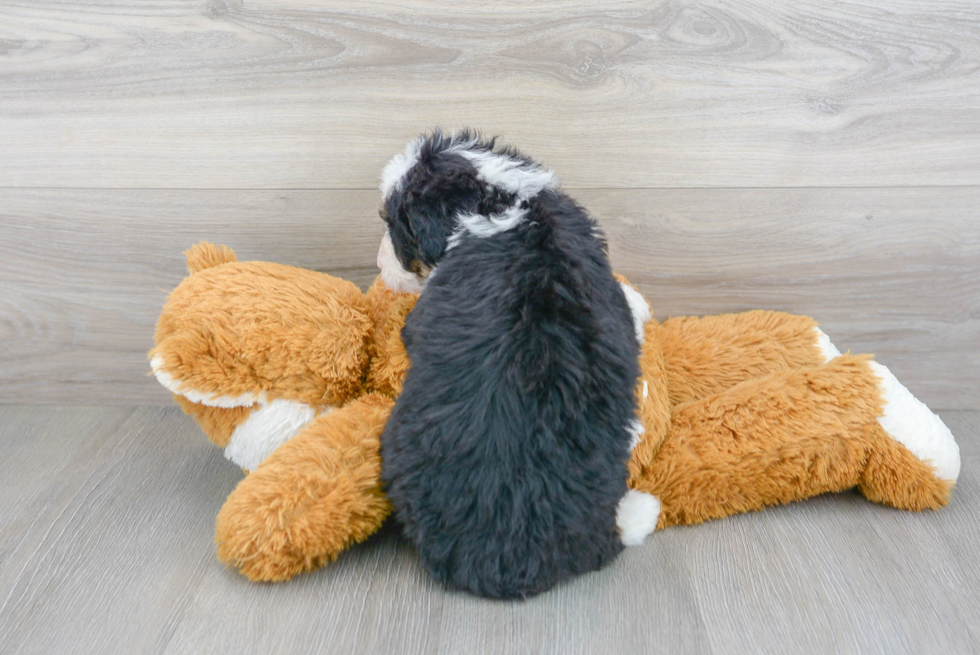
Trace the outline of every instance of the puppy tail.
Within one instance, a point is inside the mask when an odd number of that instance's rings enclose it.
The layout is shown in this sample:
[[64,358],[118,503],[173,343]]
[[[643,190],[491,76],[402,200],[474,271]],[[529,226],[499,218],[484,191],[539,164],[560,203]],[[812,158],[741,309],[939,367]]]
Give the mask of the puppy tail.
[[188,273],[193,274],[202,270],[223,264],[238,261],[234,251],[229,247],[202,241],[183,252],[186,258]]

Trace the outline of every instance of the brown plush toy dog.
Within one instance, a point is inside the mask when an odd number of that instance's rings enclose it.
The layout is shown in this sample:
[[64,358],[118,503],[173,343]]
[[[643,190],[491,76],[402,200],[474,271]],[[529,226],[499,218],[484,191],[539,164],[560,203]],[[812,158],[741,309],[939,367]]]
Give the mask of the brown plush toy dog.
[[[238,262],[230,249],[202,242],[186,252],[189,275],[170,295],[157,325],[155,346],[149,353],[154,374],[229,459],[249,472],[230,495],[216,520],[217,556],[253,580],[283,580],[321,566],[378,530],[391,510],[381,488],[380,436],[409,363],[399,333],[417,297],[390,292],[379,279],[365,294],[350,282],[312,271],[267,262]],[[641,360],[642,377],[637,390],[643,431],[630,459],[630,487],[656,496],[661,505],[657,528],[694,523],[856,487],[870,500],[909,510],[936,509],[947,503],[960,469],[958,446],[943,422],[869,356],[841,355],[810,318],[766,311],[646,322]]]

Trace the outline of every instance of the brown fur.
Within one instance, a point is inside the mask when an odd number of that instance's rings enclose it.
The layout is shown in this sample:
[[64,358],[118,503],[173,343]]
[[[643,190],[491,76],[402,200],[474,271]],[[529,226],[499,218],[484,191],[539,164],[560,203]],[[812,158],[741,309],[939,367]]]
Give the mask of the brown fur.
[[[189,277],[171,294],[157,327],[155,354],[164,357],[166,371],[189,388],[228,396],[257,391],[318,406],[343,406],[315,418],[301,433],[276,449],[229,497],[217,519],[218,556],[254,580],[282,580],[320,566],[377,530],[391,509],[380,488],[380,434],[409,364],[399,333],[416,297],[392,293],[378,280],[365,295],[348,282],[310,271],[260,262],[239,263],[230,249],[201,243],[187,251]],[[663,504],[658,528],[711,519],[856,487],[869,499],[905,509],[938,508],[948,501],[952,484],[935,479],[932,469],[887,435],[876,421],[882,407],[876,379],[865,357],[846,355],[824,364],[812,318],[758,311],[701,318],[677,318],[646,324],[638,388],[639,414],[645,432],[629,464],[630,486],[656,495]],[[217,445],[224,446],[252,408],[210,408],[176,397]]]
[[367,298],[374,327],[374,334],[371,343],[370,362],[366,386],[371,390],[388,395],[393,398],[401,392],[403,380],[409,365],[409,359],[401,338],[401,330],[408,315],[417,301],[417,297],[410,294],[397,294],[386,287],[379,277],[368,290]]
[[937,508],[947,503],[950,486],[936,479],[931,470],[883,432],[876,419],[881,410],[876,379],[864,357],[845,355],[821,366],[779,372],[742,382],[723,392],[673,407],[671,432],[653,463],[632,483],[634,487],[659,497],[663,505],[658,528],[684,523],[695,523],[799,500],[819,494],[859,487],[871,499],[905,509]]
[[235,262],[239,260],[232,249],[223,245],[217,245],[206,242],[201,242],[184,251],[188,274],[193,274],[205,269],[215,267],[221,264]]
[[[671,406],[723,391],[741,382],[775,372],[823,363],[823,357],[816,343],[815,322],[808,317],[768,311],[751,312],[705,317],[682,317],[669,319],[662,324],[650,319],[645,328],[645,338],[641,354],[641,391],[643,380],[649,385],[647,398],[638,392],[640,416],[647,433],[630,458],[630,473],[634,480],[657,453],[670,429]],[[621,283],[629,283],[623,276],[616,276]]]
[[287,579],[300,572],[313,570],[336,558],[340,552],[376,532],[390,512],[390,506],[381,489],[380,436],[393,403],[390,398],[377,394],[370,394],[352,402],[345,407],[317,417],[298,435],[278,448],[253,472],[240,482],[231,494],[217,517],[215,538],[219,560],[236,567],[250,579],[266,581]]
[[157,325],[154,348],[149,355],[164,357],[164,370],[188,388],[228,396],[264,392],[271,398],[283,398],[321,407],[338,406],[361,394],[368,361],[368,343],[374,332],[367,301],[355,284],[315,272],[266,262],[229,262],[208,268],[201,268],[184,280],[169,297]]
[[211,441],[222,448],[227,446],[235,429],[244,422],[253,411],[254,407],[244,407],[224,408],[212,407],[193,402],[178,394],[172,394],[174,399],[187,415],[192,416]]
[[742,313],[702,317],[685,317],[671,318],[663,323],[660,333],[668,379],[667,384],[671,406],[723,391],[745,380],[760,377],[776,371],[818,365],[824,361],[817,346],[814,331],[816,324],[810,317],[758,310]]

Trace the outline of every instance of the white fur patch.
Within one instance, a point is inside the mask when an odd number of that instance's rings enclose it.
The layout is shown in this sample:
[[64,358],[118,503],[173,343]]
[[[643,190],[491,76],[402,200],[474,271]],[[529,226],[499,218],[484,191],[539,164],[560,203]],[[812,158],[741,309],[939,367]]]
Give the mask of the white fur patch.
[[631,440],[630,451],[634,450],[640,443],[642,435],[645,434],[645,429],[640,420],[634,419],[627,428],[631,435]]
[[[480,238],[485,238],[514,228],[522,222],[526,215],[526,211],[517,207],[510,207],[503,212],[499,214],[486,215],[463,213],[457,214],[457,220],[464,231]],[[450,238],[450,247],[455,246],[461,236],[459,233],[454,233]]]
[[878,420],[883,429],[919,459],[931,465],[939,479],[957,481],[960,469],[960,458],[959,449],[951,432],[941,419],[899,382],[887,367],[871,360],[870,364],[874,372],[880,379],[879,386],[884,404],[884,413]]
[[317,411],[306,403],[279,399],[267,403],[263,403],[249,415],[247,419],[235,429],[224,452],[225,457],[243,469],[254,471],[262,461],[280,445],[293,437],[315,417]]
[[645,338],[644,324],[652,318],[649,306],[641,294],[629,285],[624,283],[620,283],[633,316],[636,338],[639,344],[643,345]]
[[458,244],[465,234],[466,232],[462,225],[457,225],[456,229],[453,232],[448,238],[447,241],[446,252],[448,252]]
[[387,199],[393,190],[401,186],[405,175],[418,161],[418,157],[421,146],[424,141],[424,137],[418,137],[409,143],[403,152],[395,155],[388,163],[383,170],[379,187],[383,198]]
[[490,185],[515,194],[520,202],[533,197],[546,188],[553,188],[557,186],[557,181],[552,171],[544,169],[537,165],[487,150],[470,150],[474,144],[470,142],[464,142],[448,150],[457,153],[469,160],[477,170],[478,176]]
[[626,546],[637,546],[642,544],[647,536],[655,530],[661,509],[661,503],[656,497],[650,494],[631,489],[620,499],[617,511],[616,523],[619,530],[622,543]]
[[813,330],[817,333],[817,344],[823,356],[826,363],[842,354],[830,340],[827,334],[823,332],[820,328],[814,326]]
[[648,383],[646,379],[643,380],[642,392],[642,396],[643,398],[647,398],[649,394],[649,387]]
[[422,281],[414,274],[404,269],[394,250],[389,231],[386,230],[380,245],[377,260],[383,282],[393,291],[418,294],[422,292]]
[[158,355],[151,360],[151,366],[153,373],[159,382],[171,392],[184,397],[193,402],[213,407],[225,408],[244,407],[251,406],[257,403],[265,401],[265,392],[251,392],[235,396],[220,395],[213,392],[204,392],[189,388],[175,380],[172,376],[164,370],[164,362],[163,357]]

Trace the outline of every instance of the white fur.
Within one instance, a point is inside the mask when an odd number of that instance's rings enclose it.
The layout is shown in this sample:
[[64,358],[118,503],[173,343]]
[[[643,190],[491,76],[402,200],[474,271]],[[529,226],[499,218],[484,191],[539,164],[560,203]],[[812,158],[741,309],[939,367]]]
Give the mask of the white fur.
[[470,150],[474,144],[470,142],[465,142],[452,147],[449,151],[458,153],[470,161],[477,170],[478,176],[490,185],[515,194],[519,202],[533,197],[545,189],[557,187],[557,181],[552,171],[544,169],[537,165],[487,150]]
[[395,253],[389,232],[386,230],[379,249],[377,260],[377,264],[381,272],[381,278],[392,291],[419,294],[422,289],[422,282],[419,277],[409,271],[405,270]]
[[647,493],[631,489],[621,498],[618,506],[616,521],[622,543],[626,546],[637,546],[642,544],[647,536],[655,530],[661,509],[661,503],[656,497]]
[[631,443],[630,447],[631,451],[637,447],[641,441],[641,437],[645,432],[645,428],[639,420],[634,419],[627,428],[631,435]]
[[884,405],[884,413],[878,420],[883,429],[919,459],[931,465],[939,479],[957,481],[960,469],[960,458],[959,449],[951,432],[941,419],[902,385],[887,367],[873,361],[869,363],[880,380],[879,385]]
[[[499,214],[486,215],[463,213],[457,214],[457,220],[463,230],[479,238],[485,238],[514,228],[521,223],[526,216],[526,211],[515,206],[508,208]],[[450,247],[456,245],[461,235],[458,231],[450,237]]]
[[400,187],[404,177],[407,173],[418,161],[419,151],[424,140],[423,136],[419,137],[409,143],[403,152],[395,155],[388,163],[383,170],[381,178],[380,189],[383,198],[387,198],[393,190]]
[[250,392],[235,396],[218,395],[212,392],[206,392],[193,389],[175,380],[172,375],[165,371],[163,357],[158,355],[151,360],[152,372],[160,383],[171,392],[184,397],[193,402],[213,407],[225,408],[244,407],[251,406],[259,402],[265,402],[265,392]]
[[644,343],[645,335],[644,325],[652,318],[649,306],[641,294],[629,285],[624,283],[620,283],[633,316],[635,332],[638,343],[642,345]]
[[466,233],[466,231],[462,225],[458,224],[456,228],[447,240],[446,253],[457,245]]
[[277,399],[267,403],[263,403],[250,414],[247,419],[234,430],[224,453],[225,457],[242,468],[251,471],[255,470],[263,460],[280,445],[299,433],[316,415],[316,410],[305,403],[281,399]]
[[[517,195],[516,203],[499,214],[489,215],[461,214],[457,216],[459,227],[448,239],[447,251],[453,248],[467,232],[478,237],[485,237],[514,228],[524,220],[526,212],[517,206],[520,202],[536,195],[544,189],[557,187],[557,181],[552,171],[543,169],[539,165],[476,147],[480,140],[475,136],[465,141],[457,141],[445,151],[458,154],[471,162],[477,170],[478,176],[488,184]],[[383,198],[387,199],[393,191],[402,187],[405,176],[418,161],[419,152],[426,137],[419,137],[407,145],[403,153],[396,154],[386,166],[382,174],[380,188]],[[382,272],[382,278],[390,288],[419,294],[423,283],[402,268],[393,251],[386,253],[383,242],[377,260]]]
[[[477,170],[478,176],[491,185],[515,194],[520,202],[532,197],[545,189],[557,187],[557,181],[552,170],[543,169],[539,165],[483,149],[474,149],[479,140],[474,137],[469,140],[456,142],[446,151],[461,155],[470,161]],[[404,151],[394,156],[385,167],[382,173],[380,187],[383,198],[387,198],[392,191],[400,187],[406,174],[418,161],[418,154],[426,137],[418,137],[407,145]]]
[[823,332],[820,328],[814,326],[813,330],[817,333],[817,343],[826,363],[841,355],[841,353],[830,340],[827,334]]
[[649,394],[649,388],[648,383],[646,379],[643,380],[642,392],[642,396],[643,398],[647,398]]

